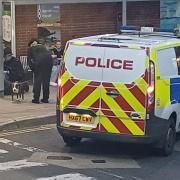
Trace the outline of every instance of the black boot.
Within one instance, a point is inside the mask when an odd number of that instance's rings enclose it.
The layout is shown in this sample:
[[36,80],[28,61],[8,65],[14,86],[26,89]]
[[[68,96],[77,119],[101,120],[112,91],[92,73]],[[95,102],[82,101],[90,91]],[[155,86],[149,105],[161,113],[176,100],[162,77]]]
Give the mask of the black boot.
[[34,99],[33,98],[32,103],[39,104],[39,100],[38,99]]
[[41,99],[41,102],[44,103],[49,103],[48,99]]

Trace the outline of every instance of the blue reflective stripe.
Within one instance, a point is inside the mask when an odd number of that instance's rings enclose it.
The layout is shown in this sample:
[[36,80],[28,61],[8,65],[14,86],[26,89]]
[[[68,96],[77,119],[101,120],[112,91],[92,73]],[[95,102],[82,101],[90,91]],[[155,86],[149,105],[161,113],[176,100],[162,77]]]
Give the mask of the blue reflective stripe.
[[170,98],[171,104],[173,104],[180,103],[180,78],[171,78],[170,81]]

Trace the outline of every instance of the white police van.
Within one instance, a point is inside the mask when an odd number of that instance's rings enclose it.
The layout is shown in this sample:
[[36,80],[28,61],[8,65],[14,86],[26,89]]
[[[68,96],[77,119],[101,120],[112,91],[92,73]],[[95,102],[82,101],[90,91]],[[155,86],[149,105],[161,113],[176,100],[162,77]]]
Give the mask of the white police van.
[[176,32],[154,32],[153,29],[141,28],[130,29],[127,27],[118,34],[110,34],[100,35],[76,39],[68,41],[65,49],[64,60],[59,78],[59,89],[57,103],[57,127],[65,142],[69,145],[75,144],[80,142],[82,138],[86,137],[98,139],[118,141],[123,142],[150,143],[158,147],[162,154],[167,155],[172,154],[176,138],[176,134],[180,129],[180,73],[179,69],[180,61],[180,40]]

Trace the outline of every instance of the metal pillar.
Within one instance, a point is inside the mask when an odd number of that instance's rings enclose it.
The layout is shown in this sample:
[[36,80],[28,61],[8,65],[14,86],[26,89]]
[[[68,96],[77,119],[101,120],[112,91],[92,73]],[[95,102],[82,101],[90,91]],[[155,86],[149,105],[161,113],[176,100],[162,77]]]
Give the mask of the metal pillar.
[[127,25],[127,0],[122,0],[122,25],[125,26]]
[[15,1],[11,1],[11,22],[12,26],[11,29],[12,27],[11,34],[11,47],[13,55],[16,56],[16,37],[15,22]]
[[3,63],[3,40],[2,42],[3,37],[3,33],[1,32],[3,32],[2,28],[3,30],[2,25],[2,0],[0,0],[0,96],[3,96],[4,94],[4,78]]

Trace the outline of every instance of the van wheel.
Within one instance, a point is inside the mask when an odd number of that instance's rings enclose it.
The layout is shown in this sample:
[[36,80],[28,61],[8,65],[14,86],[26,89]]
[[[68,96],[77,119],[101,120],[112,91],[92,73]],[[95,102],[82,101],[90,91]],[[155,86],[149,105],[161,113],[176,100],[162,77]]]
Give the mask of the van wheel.
[[174,147],[176,139],[176,135],[175,124],[173,120],[172,122],[168,129],[164,138],[164,141],[161,148],[159,150],[161,155],[166,156],[168,156],[172,154],[174,150]]
[[62,137],[65,143],[69,146],[74,146],[79,144],[81,140],[81,138],[79,137],[74,137],[62,135]]

